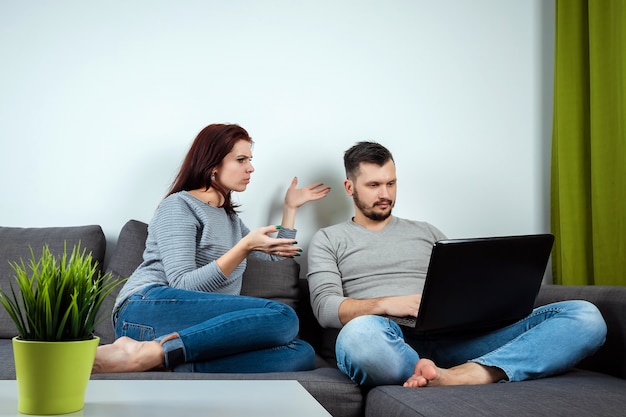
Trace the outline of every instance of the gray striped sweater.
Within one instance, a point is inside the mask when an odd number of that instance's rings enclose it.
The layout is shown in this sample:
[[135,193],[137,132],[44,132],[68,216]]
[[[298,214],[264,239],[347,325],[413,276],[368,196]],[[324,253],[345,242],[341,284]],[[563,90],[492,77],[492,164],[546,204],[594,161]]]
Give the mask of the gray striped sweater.
[[[142,262],[122,288],[115,302],[114,311],[131,295],[151,284],[160,284],[183,289],[230,294],[240,294],[242,278],[246,265],[245,259],[228,277],[224,275],[216,264],[216,260],[230,249],[250,231],[238,216],[229,217],[224,209],[212,206],[201,201],[184,190],[169,196],[162,201],[148,227],[148,235]],[[295,238],[297,230],[281,228],[276,237],[285,238]],[[260,252],[252,252],[252,255],[269,260],[280,260],[285,259]]]

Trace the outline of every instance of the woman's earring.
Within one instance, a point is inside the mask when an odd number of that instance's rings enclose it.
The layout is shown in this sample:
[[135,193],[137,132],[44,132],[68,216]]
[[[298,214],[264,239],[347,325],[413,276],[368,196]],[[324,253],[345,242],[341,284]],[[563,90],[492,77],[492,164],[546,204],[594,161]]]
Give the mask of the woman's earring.
[[213,172],[210,177],[211,181],[215,181],[216,178],[215,173],[216,172]]

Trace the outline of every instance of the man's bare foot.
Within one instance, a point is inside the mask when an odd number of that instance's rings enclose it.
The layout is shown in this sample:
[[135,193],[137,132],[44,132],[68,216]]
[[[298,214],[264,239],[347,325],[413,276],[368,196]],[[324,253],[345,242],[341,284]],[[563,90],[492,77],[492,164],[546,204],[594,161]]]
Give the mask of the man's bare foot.
[[507,378],[506,374],[499,368],[486,366],[473,362],[469,362],[447,369],[437,367],[433,361],[428,359],[420,359],[415,366],[414,374],[404,383],[403,387],[417,387],[434,386],[457,385],[469,385],[493,383]]
[[151,370],[164,365],[164,352],[160,343],[156,341],[140,342],[124,336],[114,341],[112,344],[98,346],[92,371],[93,374],[100,373],[141,372]]

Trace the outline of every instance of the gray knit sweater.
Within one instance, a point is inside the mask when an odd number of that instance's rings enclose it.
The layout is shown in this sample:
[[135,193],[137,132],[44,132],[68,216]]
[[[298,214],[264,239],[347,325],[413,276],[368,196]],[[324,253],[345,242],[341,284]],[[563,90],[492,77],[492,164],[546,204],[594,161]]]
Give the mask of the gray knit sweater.
[[308,278],[313,312],[323,327],[342,328],[338,313],[339,306],[346,298],[363,299],[414,294],[422,292],[433,244],[438,240],[444,239],[445,235],[429,223],[407,220],[394,216],[382,231],[378,232],[369,230],[353,222],[352,220],[321,229],[312,238],[308,252]]
[[[229,217],[223,208],[214,207],[199,200],[185,191],[169,195],[162,201],[148,227],[148,235],[142,262],[125,284],[117,297],[114,309],[118,308],[130,295],[151,284],[159,284],[183,289],[230,294],[240,294],[243,273],[246,266],[245,260],[228,276],[224,275],[217,265],[216,260],[230,249],[243,237],[248,234],[249,230],[238,216]],[[295,238],[297,230],[281,228],[276,236],[282,238]],[[262,252],[252,252],[251,255],[269,260],[281,260],[286,258],[268,255]]]

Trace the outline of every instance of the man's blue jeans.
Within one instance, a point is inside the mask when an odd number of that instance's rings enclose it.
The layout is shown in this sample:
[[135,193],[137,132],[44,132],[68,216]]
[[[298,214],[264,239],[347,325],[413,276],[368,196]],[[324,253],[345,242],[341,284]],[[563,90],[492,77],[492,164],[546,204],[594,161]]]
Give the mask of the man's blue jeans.
[[537,308],[526,318],[507,327],[473,338],[450,337],[425,339],[404,337],[400,326],[388,319],[378,316],[361,316],[352,320],[343,327],[337,339],[336,352],[338,367],[354,381],[362,385],[372,386],[391,384],[402,384],[413,374],[415,365],[420,358],[430,358],[439,367],[448,368],[467,362],[472,362],[499,368],[505,372],[509,381],[517,381],[540,378],[564,372],[595,351],[603,344],[606,336],[606,324],[599,310],[592,304],[585,301],[573,300],[555,303]]
[[294,340],[299,330],[298,318],[293,309],[285,304],[260,298],[183,290],[169,287],[152,285],[130,297],[114,315],[115,337],[127,336],[138,341],[166,340],[162,344],[166,354],[166,367],[175,371],[239,373],[271,372],[309,370],[313,368],[315,355],[313,348],[304,341]]

